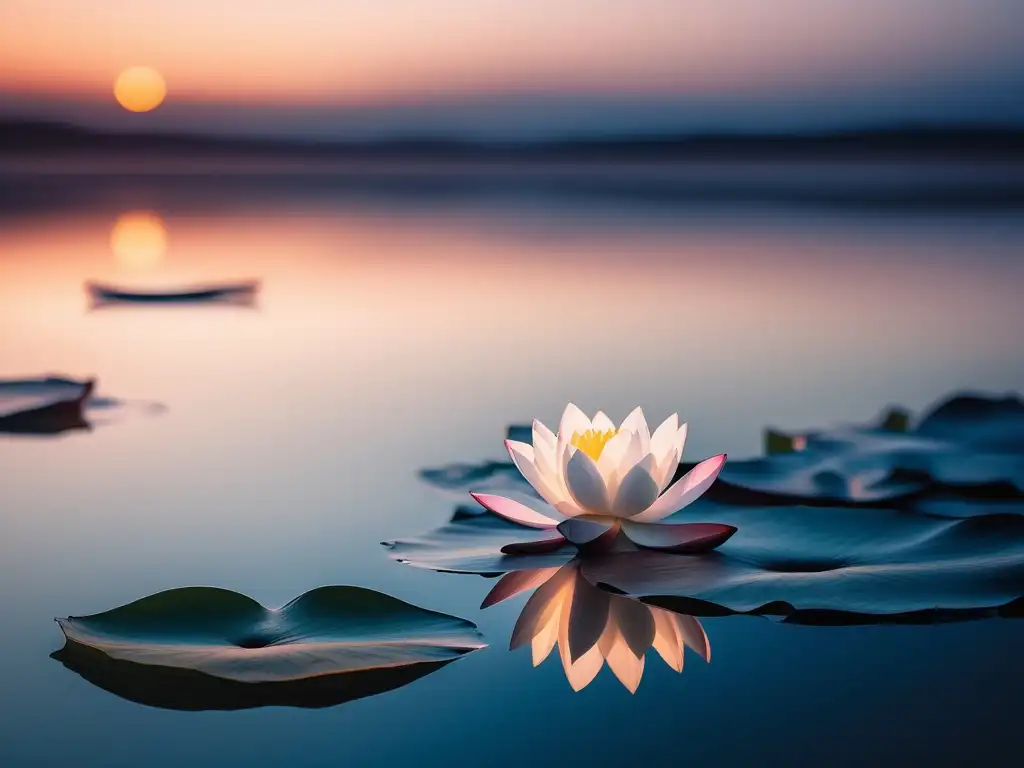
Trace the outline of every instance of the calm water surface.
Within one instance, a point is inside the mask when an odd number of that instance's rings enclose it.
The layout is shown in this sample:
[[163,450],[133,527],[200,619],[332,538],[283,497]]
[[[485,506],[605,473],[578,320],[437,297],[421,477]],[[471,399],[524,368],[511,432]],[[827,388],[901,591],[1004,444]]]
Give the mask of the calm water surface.
[[[490,580],[413,569],[390,561],[378,542],[431,529],[449,518],[452,504],[417,481],[420,467],[501,457],[505,427],[537,416],[553,424],[567,401],[621,418],[637,403],[657,422],[675,410],[690,423],[688,457],[756,455],[765,425],[794,429],[870,418],[891,402],[919,410],[954,389],[1024,390],[1020,297],[1024,286],[1024,224],[1017,211],[934,211],[561,201],[556,197],[466,198],[305,195],[300,185],[269,200],[126,182],[86,205],[44,204],[0,216],[0,378],[51,373],[99,377],[101,394],[166,405],[162,415],[130,411],[116,422],[58,438],[0,438],[0,603],[4,611],[0,680],[0,766],[461,765],[587,764],[710,765],[1010,764],[1023,705],[1022,622],[996,620],[937,626],[821,628],[782,625],[750,616],[702,620],[713,650],[711,665],[690,654],[681,676],[650,655],[639,691],[631,697],[606,669],[587,689],[574,694],[554,657],[533,670],[528,651],[507,652],[509,636],[526,595],[480,612]],[[270,708],[224,713],[174,712],[139,706],[93,686],[48,657],[63,641],[53,617],[100,612],[153,592],[185,585],[226,586],[274,607],[323,584],[359,584],[477,622],[491,646],[398,690],[324,710]],[[146,288],[252,276],[264,281],[258,308],[113,308],[90,311],[81,285],[90,278]],[[152,210],[166,223],[167,251],[160,259],[138,242],[112,250],[111,231],[120,216]]]

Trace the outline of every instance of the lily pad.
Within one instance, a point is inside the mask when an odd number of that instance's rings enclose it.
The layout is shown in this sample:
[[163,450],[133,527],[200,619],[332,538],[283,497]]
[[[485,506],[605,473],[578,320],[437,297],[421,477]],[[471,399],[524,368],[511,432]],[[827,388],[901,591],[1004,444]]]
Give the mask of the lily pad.
[[[485,645],[475,625],[465,620],[423,609],[374,591],[354,586],[331,586],[310,591],[279,609],[268,609],[244,595],[212,587],[188,587],[161,592],[101,614],[57,620],[68,642],[58,659],[113,692],[131,689],[127,698],[186,702],[191,709],[255,706],[270,703],[302,701],[305,693],[318,692],[315,701],[370,695],[379,685],[383,691],[414,679],[424,670],[409,670],[409,674],[370,674],[428,665],[428,672]],[[335,679],[355,674],[362,676],[360,681]]]
[[[708,519],[737,527],[737,533],[713,553],[691,556],[649,552],[632,552],[585,558],[585,575],[614,589],[636,597],[668,596],[711,602],[729,612],[759,612],[766,606],[785,604],[784,614],[813,610],[881,617],[934,609],[954,611],[996,608],[1024,596],[1024,516],[1002,513],[959,519],[909,514],[895,509],[834,507],[748,507],[700,502],[673,517],[674,523]],[[549,532],[524,528],[486,515],[457,519],[423,537],[389,543],[392,557],[415,566],[444,571],[489,575],[562,565],[575,557],[574,547],[541,554],[506,555],[500,550],[506,542],[545,537]]]
[[949,557],[935,562],[912,562],[897,566],[852,565],[836,567],[805,565],[805,569],[772,571],[731,558],[680,558],[649,550],[590,558],[580,565],[585,579],[616,594],[631,596],[651,605],[696,617],[750,614],[776,617],[788,623],[816,625],[926,624],[994,618],[1024,618],[1024,558],[1015,554],[1013,565],[1007,568],[1000,552],[971,563]]
[[562,565],[572,560],[576,552],[575,546],[566,546],[552,551],[530,554],[505,554],[501,549],[511,542],[543,542],[551,537],[551,531],[521,527],[489,513],[472,515],[466,512],[457,511],[451,522],[438,529],[414,538],[382,542],[395,560],[414,566],[442,572],[488,574],[499,574],[523,569]]

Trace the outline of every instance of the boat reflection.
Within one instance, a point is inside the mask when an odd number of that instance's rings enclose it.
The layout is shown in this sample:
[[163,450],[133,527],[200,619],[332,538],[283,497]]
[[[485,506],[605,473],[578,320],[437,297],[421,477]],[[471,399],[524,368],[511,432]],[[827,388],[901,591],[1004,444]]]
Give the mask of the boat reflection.
[[548,657],[556,645],[570,686],[577,692],[590,684],[606,662],[615,676],[632,694],[637,690],[644,671],[646,651],[653,647],[668,666],[680,673],[683,668],[685,647],[689,647],[706,661],[710,662],[710,643],[699,621],[691,616],[676,613],[600,589],[589,582],[581,572],[579,559],[562,566],[510,572],[502,577],[482,603],[485,608],[529,589],[536,590],[527,602],[513,630],[510,651],[529,644],[532,650],[533,666],[537,666]]

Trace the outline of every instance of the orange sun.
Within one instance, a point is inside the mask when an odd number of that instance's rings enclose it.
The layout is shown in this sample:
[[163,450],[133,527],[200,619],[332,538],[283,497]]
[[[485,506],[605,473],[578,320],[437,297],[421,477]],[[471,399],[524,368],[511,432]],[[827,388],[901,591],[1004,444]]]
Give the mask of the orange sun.
[[166,84],[160,73],[149,67],[136,66],[124,70],[117,78],[114,85],[114,95],[119,104],[127,110],[133,112],[148,112],[158,107],[165,99],[167,92]]

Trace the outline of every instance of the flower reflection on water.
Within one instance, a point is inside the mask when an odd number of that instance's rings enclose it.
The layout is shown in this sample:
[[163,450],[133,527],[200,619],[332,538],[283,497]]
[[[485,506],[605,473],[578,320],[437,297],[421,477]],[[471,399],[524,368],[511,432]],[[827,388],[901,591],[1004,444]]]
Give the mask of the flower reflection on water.
[[569,686],[578,691],[591,684],[606,661],[613,673],[631,693],[635,693],[643,676],[646,650],[652,646],[670,668],[682,672],[686,645],[697,652],[706,662],[710,662],[710,644],[701,624],[693,617],[676,613],[602,590],[590,583],[581,573],[577,559],[559,568],[548,568],[511,572],[502,577],[485,599],[482,607],[488,607],[528,589],[537,589],[525,605],[512,633],[510,651],[530,643],[534,667],[545,660],[557,644]]

